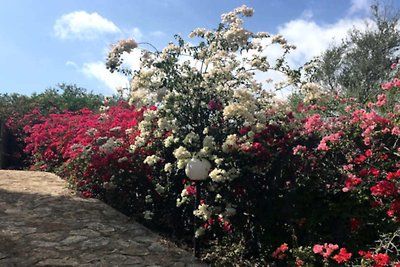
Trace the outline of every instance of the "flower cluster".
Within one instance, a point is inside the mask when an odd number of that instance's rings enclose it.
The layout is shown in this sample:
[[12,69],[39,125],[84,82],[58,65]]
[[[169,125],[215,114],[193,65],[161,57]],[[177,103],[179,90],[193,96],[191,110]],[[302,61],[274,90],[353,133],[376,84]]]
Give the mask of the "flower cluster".
[[[253,33],[243,28],[243,17],[252,16],[253,10],[244,6],[222,16],[221,23],[217,30],[197,29],[190,36],[198,38],[198,44],[194,45],[177,36],[177,45],[172,43],[160,52],[143,51],[140,68],[132,77],[130,102],[145,107],[138,110],[125,104],[105,110],[104,114],[95,114],[85,111],[76,114],[52,115],[43,123],[27,129],[30,134],[27,150],[34,154],[39,165],[46,169],[58,168],[85,196],[97,195],[119,206],[121,202],[159,229],[181,236],[191,235],[194,222],[200,221],[194,236],[203,244],[205,257],[221,264],[236,260],[268,265],[271,261],[299,266],[351,264],[363,260],[355,251],[373,247],[380,234],[388,234],[398,231],[400,208],[399,190],[400,186],[399,109],[388,95],[398,92],[395,86],[386,86],[375,103],[362,107],[352,100],[335,95],[318,96],[319,89],[311,83],[302,88],[311,95],[294,108],[292,103],[274,103],[270,95],[255,78],[255,71],[277,71],[290,73],[282,58],[274,63],[266,61],[265,48],[269,45],[279,45],[284,56],[293,48],[280,36],[270,36],[265,33]],[[209,162],[210,170],[207,180],[200,183],[191,181],[184,171],[187,165],[195,161]],[[196,194],[200,196],[199,204],[193,209]],[[387,250],[387,257],[396,257],[395,252]],[[289,81],[297,78],[289,75]]]

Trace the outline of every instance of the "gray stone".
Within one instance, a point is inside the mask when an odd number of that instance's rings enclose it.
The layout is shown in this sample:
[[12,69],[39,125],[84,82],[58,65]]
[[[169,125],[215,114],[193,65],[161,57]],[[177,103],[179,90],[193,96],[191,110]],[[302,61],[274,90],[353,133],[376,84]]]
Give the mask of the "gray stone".
[[83,249],[90,248],[95,248],[105,246],[109,244],[110,242],[109,238],[99,237],[97,238],[87,240],[82,243],[82,247]]
[[96,199],[85,199],[79,198],[66,188],[66,183],[54,174],[39,172],[15,171],[0,170],[0,242],[0,266],[14,267],[27,266],[85,266],[89,267],[128,266],[146,267],[151,266],[173,266],[177,267],[192,266],[207,266],[196,261],[189,252],[182,250],[141,225]]
[[60,242],[63,245],[68,245],[80,242],[84,240],[86,240],[89,238],[85,236],[79,236],[73,235],[75,236],[70,236]]

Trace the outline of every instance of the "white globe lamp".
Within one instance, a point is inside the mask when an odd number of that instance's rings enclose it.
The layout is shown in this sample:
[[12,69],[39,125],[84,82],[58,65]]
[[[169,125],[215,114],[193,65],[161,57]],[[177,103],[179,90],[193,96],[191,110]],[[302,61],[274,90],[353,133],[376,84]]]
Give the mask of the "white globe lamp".
[[185,170],[187,177],[194,181],[201,181],[206,180],[208,176],[211,169],[211,166],[210,162],[206,159],[200,159],[192,158],[187,164]]

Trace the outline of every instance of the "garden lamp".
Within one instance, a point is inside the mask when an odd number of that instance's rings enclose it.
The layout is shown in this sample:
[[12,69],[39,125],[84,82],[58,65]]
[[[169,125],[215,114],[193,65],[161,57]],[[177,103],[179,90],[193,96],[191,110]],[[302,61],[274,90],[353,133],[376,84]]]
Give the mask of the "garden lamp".
[[[188,178],[195,182],[196,192],[194,204],[194,210],[196,210],[200,203],[200,182],[206,180],[208,176],[211,169],[211,163],[206,159],[201,159],[193,158],[186,164],[185,172]],[[194,229],[193,244],[194,256],[197,257],[199,256],[199,248],[195,234],[197,229],[197,219],[194,214],[194,221],[193,219]]]

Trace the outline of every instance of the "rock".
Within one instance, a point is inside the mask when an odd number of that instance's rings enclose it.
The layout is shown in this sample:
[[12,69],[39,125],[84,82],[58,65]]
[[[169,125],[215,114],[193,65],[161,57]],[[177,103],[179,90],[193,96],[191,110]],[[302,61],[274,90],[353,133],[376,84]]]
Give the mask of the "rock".
[[126,266],[163,266],[183,267],[188,266],[198,267],[207,266],[196,261],[189,252],[180,249],[160,237],[146,228],[96,199],[83,199],[78,197],[66,188],[66,183],[56,175],[42,172],[14,171],[0,170],[0,266],[14,267],[27,266],[77,266],[81,267]]

